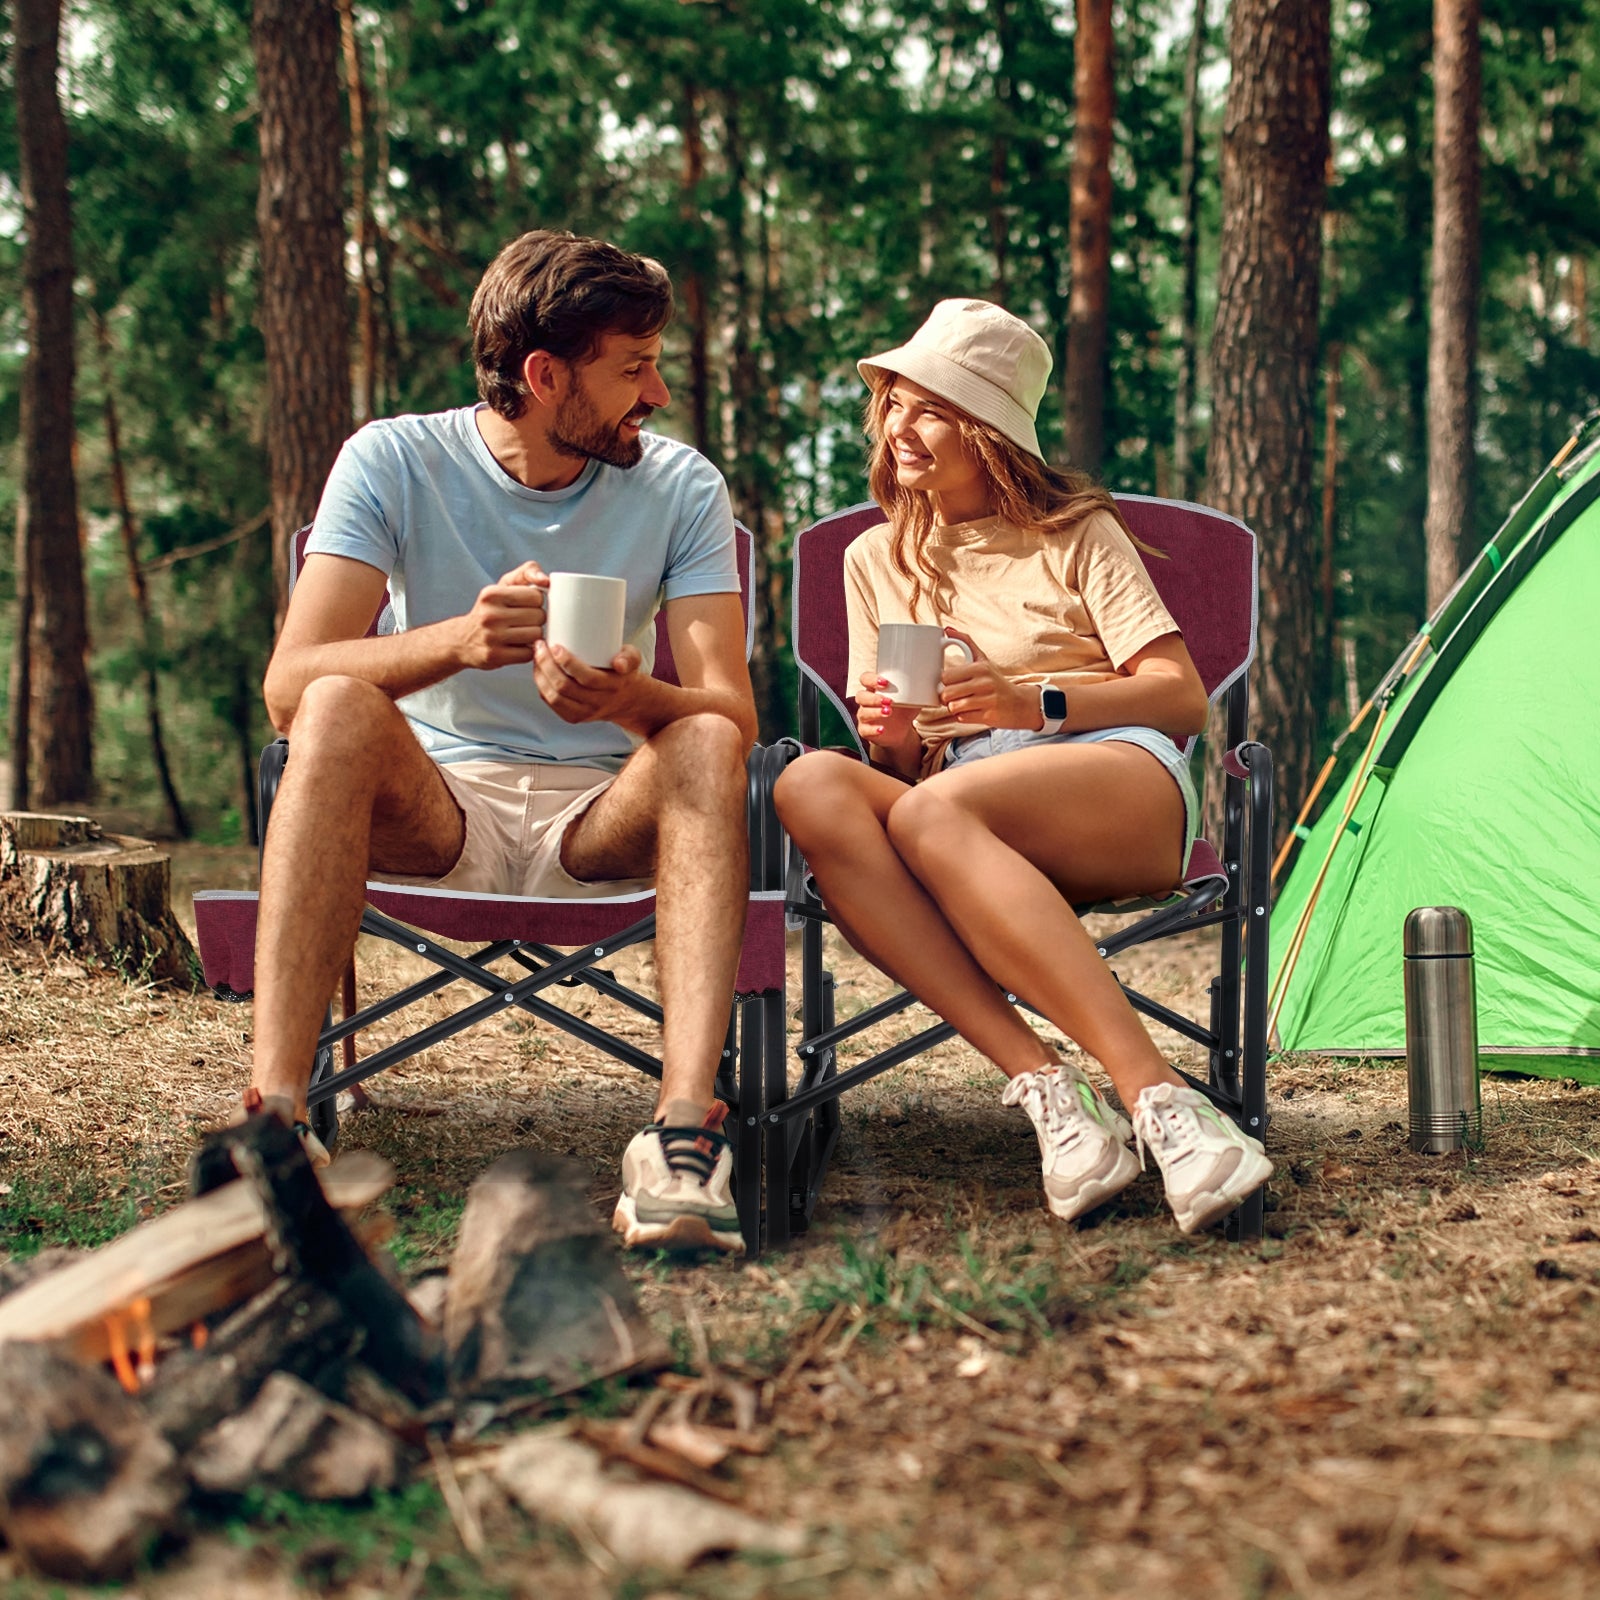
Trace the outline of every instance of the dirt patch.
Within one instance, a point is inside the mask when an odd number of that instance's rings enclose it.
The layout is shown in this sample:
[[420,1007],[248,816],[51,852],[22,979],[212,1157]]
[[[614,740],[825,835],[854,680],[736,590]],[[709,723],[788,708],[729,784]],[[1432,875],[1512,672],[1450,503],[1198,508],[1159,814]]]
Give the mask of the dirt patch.
[[[1032,1134],[973,1052],[949,1044],[846,1100],[843,1133],[814,1229],[791,1250],[756,1263],[628,1267],[647,1312],[690,1364],[697,1323],[717,1364],[764,1386],[778,1448],[737,1470],[744,1503],[765,1514],[786,1506],[816,1530],[813,1554],[791,1563],[710,1565],[667,1588],[631,1585],[563,1537],[518,1533],[514,1516],[485,1507],[492,1557],[466,1564],[447,1520],[412,1511],[405,1546],[384,1506],[341,1526],[342,1555],[308,1577],[295,1553],[232,1558],[229,1589],[275,1593],[287,1578],[325,1593],[1046,1596],[1177,1592],[1224,1596],[1587,1596],[1600,1584],[1591,1506],[1600,1487],[1600,1382],[1593,1359],[1600,1301],[1600,1091],[1535,1080],[1486,1079],[1484,1154],[1427,1159],[1406,1150],[1404,1072],[1296,1059],[1272,1067],[1268,1241],[1254,1250],[1176,1234],[1153,1171],[1084,1226],[1062,1227],[1042,1209]],[[10,1248],[101,1237],[177,1197],[196,1129],[225,1117],[245,1077],[250,1007],[138,988],[14,950],[0,953],[0,1202]],[[523,1016],[482,1027],[375,1080],[378,1106],[346,1121],[346,1144],[377,1149],[399,1166],[397,1250],[409,1271],[445,1255],[469,1180],[501,1151],[526,1143],[588,1160],[596,1205],[610,1206],[622,1144],[651,1113],[651,1085],[544,1024]],[[1198,1014],[1204,964],[1199,946],[1122,956],[1117,970],[1156,997]],[[180,864],[179,887],[249,882],[247,852]],[[220,1560],[204,1540],[138,1591],[173,1596]],[[841,1015],[885,992],[871,968],[837,951]],[[652,1040],[648,1025],[598,1001],[594,1019]],[[381,947],[362,955],[396,975],[406,958]]]

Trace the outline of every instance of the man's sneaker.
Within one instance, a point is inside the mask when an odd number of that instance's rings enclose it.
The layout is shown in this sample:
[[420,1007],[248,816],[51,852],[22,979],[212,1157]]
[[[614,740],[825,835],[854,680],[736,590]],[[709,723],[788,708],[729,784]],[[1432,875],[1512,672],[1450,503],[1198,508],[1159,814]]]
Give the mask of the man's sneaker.
[[1196,1089],[1165,1083],[1145,1088],[1136,1101],[1133,1123],[1141,1149],[1149,1148],[1162,1172],[1167,1198],[1182,1233],[1194,1233],[1222,1218],[1266,1181],[1274,1169],[1259,1141],[1249,1136]]
[[1127,1143],[1132,1131],[1127,1121],[1105,1102],[1081,1070],[1068,1063],[1011,1078],[1003,1096],[1004,1105],[1023,1105],[1035,1127],[1041,1152],[1044,1184],[1050,1211],[1069,1221],[1103,1203],[1126,1187],[1142,1171],[1142,1165]]
[[731,1192],[732,1154],[729,1139],[720,1129],[728,1107],[716,1100],[700,1124],[657,1122],[648,1126],[631,1140],[623,1156],[623,1190],[613,1213],[613,1230],[623,1234],[628,1247],[679,1250],[710,1249],[736,1253],[745,1249]]

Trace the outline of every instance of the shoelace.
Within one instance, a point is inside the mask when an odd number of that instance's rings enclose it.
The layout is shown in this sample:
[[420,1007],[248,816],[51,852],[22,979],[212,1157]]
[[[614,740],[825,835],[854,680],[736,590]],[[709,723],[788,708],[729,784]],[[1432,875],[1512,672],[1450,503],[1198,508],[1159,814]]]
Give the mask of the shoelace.
[[1173,1162],[1181,1162],[1194,1154],[1198,1144],[1199,1123],[1192,1109],[1179,1103],[1174,1105],[1172,1091],[1165,1085],[1161,1085],[1142,1096],[1134,1118],[1136,1149],[1143,1169],[1145,1148],[1158,1147]]
[[1035,1073],[1024,1098],[1028,1102],[1030,1111],[1037,1105],[1049,1138],[1054,1142],[1069,1149],[1084,1137],[1086,1127],[1092,1120],[1078,1098],[1076,1081],[1068,1079],[1058,1072]]
[[650,1130],[658,1135],[669,1170],[675,1175],[689,1174],[702,1186],[712,1177],[722,1150],[730,1146],[730,1140],[718,1127],[705,1125],[683,1126],[656,1124]]

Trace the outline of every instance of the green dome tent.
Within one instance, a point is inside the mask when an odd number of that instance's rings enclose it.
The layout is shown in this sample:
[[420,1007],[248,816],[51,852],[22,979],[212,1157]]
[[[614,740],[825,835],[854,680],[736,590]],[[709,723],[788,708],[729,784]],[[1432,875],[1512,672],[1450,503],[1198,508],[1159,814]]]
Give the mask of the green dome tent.
[[1303,842],[1272,914],[1273,1004],[1281,1047],[1344,1056],[1404,1054],[1402,927],[1407,912],[1422,905],[1457,905],[1469,912],[1474,928],[1480,1052],[1485,1066],[1600,1082],[1600,428],[1593,418],[1528,493],[1372,695],[1373,720],[1358,760]]

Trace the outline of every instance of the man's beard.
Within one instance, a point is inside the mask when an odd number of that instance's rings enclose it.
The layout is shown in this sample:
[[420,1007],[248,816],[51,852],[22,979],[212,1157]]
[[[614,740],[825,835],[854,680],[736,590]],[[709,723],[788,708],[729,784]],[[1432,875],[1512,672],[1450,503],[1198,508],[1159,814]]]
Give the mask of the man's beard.
[[[608,425],[599,415],[581,382],[575,382],[572,391],[557,409],[549,435],[550,444],[561,454],[580,459],[596,459],[606,464],[625,469],[637,465],[643,454],[642,439],[637,435],[623,436],[620,424]],[[642,420],[650,415],[654,408],[641,406],[629,413],[629,418]]]

